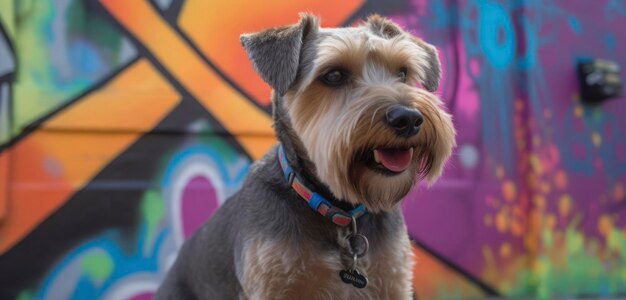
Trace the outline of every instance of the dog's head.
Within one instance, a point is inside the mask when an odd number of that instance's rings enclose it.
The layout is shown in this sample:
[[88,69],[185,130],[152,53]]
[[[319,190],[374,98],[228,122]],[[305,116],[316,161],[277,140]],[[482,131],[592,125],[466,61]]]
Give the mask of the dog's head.
[[434,47],[404,31],[396,23],[376,15],[360,26],[348,28],[320,28],[318,18],[304,13],[298,24],[270,29],[257,33],[241,35],[241,41],[258,73],[275,91],[275,103],[286,116],[290,129],[306,152],[301,154],[315,166],[315,174],[337,198],[354,204],[363,203],[372,212],[390,209],[400,201],[420,178],[426,178],[431,184],[439,177],[455,143],[455,132],[450,116],[444,109],[441,101],[433,92],[437,89],[440,78],[440,64]]

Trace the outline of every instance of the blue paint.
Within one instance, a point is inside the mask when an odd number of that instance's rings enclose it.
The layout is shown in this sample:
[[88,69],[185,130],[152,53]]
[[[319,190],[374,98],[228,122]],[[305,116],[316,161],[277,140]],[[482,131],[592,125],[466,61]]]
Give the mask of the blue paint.
[[87,41],[79,38],[71,43],[68,49],[70,62],[74,71],[75,69],[81,76],[85,76],[93,79],[97,79],[101,73],[105,71],[107,64],[99,53],[98,49]]
[[615,35],[611,32],[606,32],[604,35],[604,41],[606,46],[609,51],[614,51],[616,50],[617,42]]
[[508,68],[515,56],[516,46],[516,34],[511,20],[507,12],[500,4],[486,1],[480,4],[479,31],[479,41],[482,49],[486,57],[494,68],[502,70]]
[[[210,158],[215,164],[215,166],[219,172],[220,177],[224,179],[224,183],[227,184],[234,180],[230,178],[229,171],[226,165],[229,161],[233,161],[234,157],[229,157],[226,155],[222,154],[216,150],[205,145],[198,144],[187,147],[173,157],[164,171],[163,179],[161,183],[163,187],[170,187],[172,183],[174,173],[183,162],[188,158],[195,155],[201,155]],[[240,170],[235,179],[242,179],[242,175],[245,176]],[[239,182],[241,181],[237,180],[235,181]]]
[[[71,278],[61,278],[62,272],[73,263],[80,260],[93,251],[102,251],[108,254],[114,263],[114,267],[109,277],[103,282],[98,285],[86,274],[81,274],[76,283],[67,282],[66,284],[72,284],[74,293],[70,299],[98,299],[108,292],[109,289],[122,279],[130,275],[138,273],[164,273],[165,270],[159,270],[159,252],[164,244],[170,231],[167,227],[160,231],[155,240],[155,246],[147,256],[142,251],[145,238],[140,238],[130,253],[128,249],[119,245],[121,235],[119,231],[109,231],[79,246],[66,255],[54,268],[46,277],[37,295],[37,299],[42,299],[46,296],[54,295],[54,291],[50,289],[56,280],[71,280]],[[147,225],[143,224],[141,228],[139,236],[142,237],[146,235]]]
[[569,25],[572,30],[577,34],[581,34],[582,32],[582,27],[577,17],[573,16],[569,16],[567,19]]
[[605,16],[607,20],[613,20],[621,16],[626,16],[626,3],[622,0],[610,0],[606,5],[604,10]]

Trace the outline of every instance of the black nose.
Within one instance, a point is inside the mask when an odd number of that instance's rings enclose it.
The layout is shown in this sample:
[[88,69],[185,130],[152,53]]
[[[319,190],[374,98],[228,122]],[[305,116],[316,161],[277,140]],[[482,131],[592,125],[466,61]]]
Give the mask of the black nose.
[[406,137],[410,137],[416,135],[419,131],[420,127],[423,122],[423,117],[421,113],[416,109],[402,106],[395,106],[388,110],[386,114],[387,123],[394,129],[399,136]]

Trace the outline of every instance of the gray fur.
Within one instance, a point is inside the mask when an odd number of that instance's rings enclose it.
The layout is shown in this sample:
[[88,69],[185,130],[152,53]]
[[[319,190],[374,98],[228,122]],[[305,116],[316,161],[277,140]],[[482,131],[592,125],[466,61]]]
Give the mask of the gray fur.
[[[337,242],[337,226],[311,209],[305,201],[285,182],[277,157],[277,147],[273,147],[261,160],[254,163],[241,189],[226,201],[215,214],[183,246],[174,264],[157,292],[155,299],[245,299],[241,282],[244,270],[243,252],[247,241],[259,237],[282,241],[290,241],[315,246],[305,250],[321,255],[338,255],[349,265],[350,258]],[[257,71],[275,90],[273,102],[274,108],[274,129],[278,139],[285,149],[287,159],[292,167],[304,180],[309,187],[348,210],[348,204],[332,198],[327,186],[315,176],[315,166],[308,158],[304,146],[292,128],[291,121],[282,107],[282,95],[304,74],[312,67],[312,61],[315,56],[317,19],[305,14],[299,24],[242,36],[241,40]],[[392,211],[364,215],[357,220],[359,232],[367,237],[371,245],[388,245],[398,238],[405,226],[399,206]]]
[[401,34],[403,31],[399,26],[392,21],[381,16],[376,14],[375,14],[367,18],[367,25],[371,31],[380,36],[389,39]]
[[[242,253],[245,241],[261,236],[281,240],[293,241],[306,240],[316,245],[316,249],[307,249],[323,255],[330,253],[346,253],[337,244],[337,226],[310,209],[304,200],[297,195],[285,182],[277,158],[275,147],[263,158],[254,164],[241,190],[228,199],[215,215],[184,244],[176,261],[154,299],[243,299],[242,288],[236,270],[242,270]],[[400,209],[391,212],[365,215],[357,220],[359,231],[367,237],[372,245],[385,245],[387,241],[395,239],[404,226]],[[277,133],[285,138],[284,132]],[[349,262],[349,257],[342,258]]]
[[304,38],[313,31],[316,31],[318,27],[318,19],[312,15],[302,14],[301,19],[299,24],[268,29],[262,32],[245,34],[241,35],[240,40],[248,55],[255,69],[260,75],[279,95],[283,95],[289,88],[296,79],[299,64],[300,52]]

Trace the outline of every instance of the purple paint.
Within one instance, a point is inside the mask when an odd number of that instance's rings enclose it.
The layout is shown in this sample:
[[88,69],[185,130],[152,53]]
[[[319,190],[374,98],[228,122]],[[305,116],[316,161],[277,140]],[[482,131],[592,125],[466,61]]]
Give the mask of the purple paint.
[[202,176],[195,176],[187,184],[184,189],[182,197],[182,211],[183,233],[185,238],[189,238],[202,224],[212,216],[219,206],[216,191],[212,183],[206,178]]

